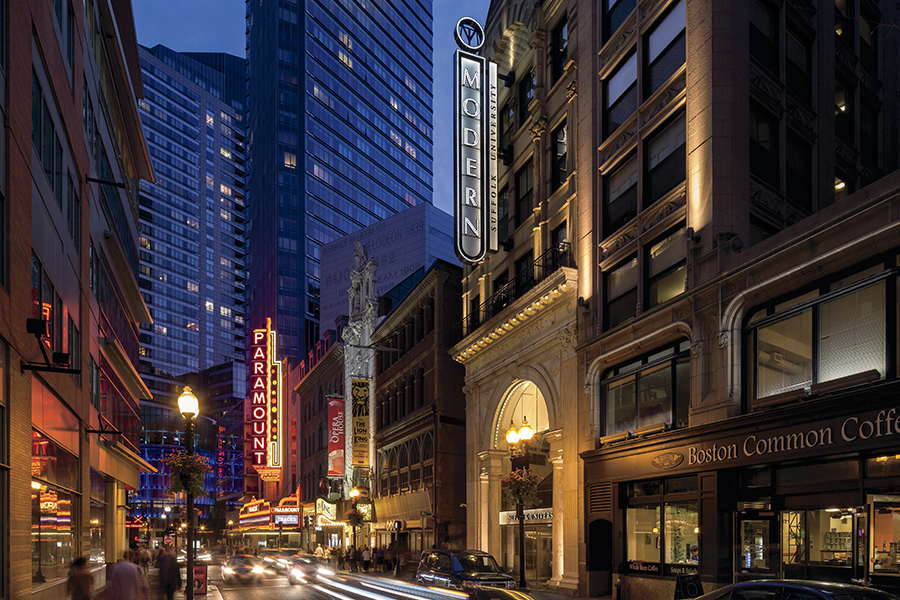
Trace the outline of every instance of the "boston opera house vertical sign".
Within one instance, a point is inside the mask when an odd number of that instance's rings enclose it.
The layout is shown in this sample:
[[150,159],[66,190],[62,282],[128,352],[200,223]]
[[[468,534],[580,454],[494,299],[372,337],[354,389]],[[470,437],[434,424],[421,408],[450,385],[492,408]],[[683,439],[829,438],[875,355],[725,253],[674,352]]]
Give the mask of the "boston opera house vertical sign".
[[279,420],[281,413],[281,387],[282,363],[276,359],[277,346],[276,332],[271,329],[271,318],[266,318],[266,328],[253,330],[251,340],[250,381],[250,409],[249,414],[251,463],[263,481],[279,481],[281,477],[281,444],[279,434]]
[[497,199],[498,194],[497,167],[498,142],[497,65],[476,54],[484,43],[484,31],[477,21],[469,17],[464,17],[457,22],[455,38],[459,48],[455,53],[454,104],[454,163],[455,171],[454,220],[456,253],[464,263],[475,264],[483,260],[487,253],[497,251]]

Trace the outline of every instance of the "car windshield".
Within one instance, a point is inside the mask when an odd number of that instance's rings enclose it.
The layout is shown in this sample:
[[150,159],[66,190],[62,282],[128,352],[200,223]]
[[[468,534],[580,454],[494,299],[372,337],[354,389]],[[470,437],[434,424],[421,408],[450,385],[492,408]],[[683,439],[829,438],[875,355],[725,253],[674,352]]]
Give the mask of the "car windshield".
[[460,563],[462,571],[468,571],[483,572],[498,573],[502,572],[494,558],[490,555],[486,554],[462,554],[457,557]]

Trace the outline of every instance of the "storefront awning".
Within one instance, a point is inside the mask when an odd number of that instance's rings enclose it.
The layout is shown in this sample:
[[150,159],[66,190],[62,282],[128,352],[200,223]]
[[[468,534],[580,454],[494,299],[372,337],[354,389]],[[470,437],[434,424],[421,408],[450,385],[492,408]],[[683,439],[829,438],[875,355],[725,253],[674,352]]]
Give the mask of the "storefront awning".
[[425,489],[416,492],[383,498],[378,498],[374,500],[377,518],[380,523],[398,520],[418,520],[432,513],[432,503],[429,490]]

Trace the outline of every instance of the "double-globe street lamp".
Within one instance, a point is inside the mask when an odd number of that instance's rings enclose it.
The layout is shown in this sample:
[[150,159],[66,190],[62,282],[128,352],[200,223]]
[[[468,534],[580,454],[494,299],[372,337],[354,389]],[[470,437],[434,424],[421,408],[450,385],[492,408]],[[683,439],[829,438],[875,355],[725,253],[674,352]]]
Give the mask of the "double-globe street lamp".
[[[506,439],[510,453],[510,459],[512,470],[529,469],[530,459],[529,443],[535,433],[524,416],[522,426],[517,430],[512,420],[506,435]],[[525,548],[524,505],[521,488],[517,496],[516,510],[519,532],[519,587],[523,589],[528,588],[525,576]]]
[[[352,510],[357,511],[357,507],[358,499],[360,492],[358,488],[355,486],[348,492],[352,502]],[[353,545],[355,551],[357,548],[357,524],[359,519],[357,515],[354,520],[353,531]]]
[[[199,413],[199,403],[197,398],[191,391],[190,386],[186,386],[178,399],[179,410],[185,422],[185,432],[186,436],[185,447],[188,454],[194,454],[193,435],[193,423]],[[192,492],[189,488],[186,492],[187,504],[187,555],[186,559],[187,567],[187,584],[185,588],[185,594],[186,600],[193,600],[194,596],[193,572],[194,560],[194,530],[193,526],[194,508],[194,498]]]

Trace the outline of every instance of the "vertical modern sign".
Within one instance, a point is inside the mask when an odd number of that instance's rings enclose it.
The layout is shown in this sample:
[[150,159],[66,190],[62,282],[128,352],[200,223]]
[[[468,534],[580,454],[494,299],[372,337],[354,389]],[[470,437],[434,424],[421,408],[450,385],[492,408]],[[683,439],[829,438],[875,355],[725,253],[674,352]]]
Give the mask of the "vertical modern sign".
[[340,397],[329,397],[328,402],[329,436],[328,451],[328,461],[327,463],[329,476],[343,476],[344,472],[344,459],[345,445],[344,434],[345,430],[344,407],[344,399]]
[[271,329],[271,318],[266,318],[266,327],[253,330],[251,339],[250,384],[250,439],[251,463],[264,481],[276,481],[280,480],[281,458],[281,444],[279,434],[279,420],[281,412],[281,387],[282,365],[276,358],[277,341],[276,332]]
[[351,444],[352,448],[352,463],[354,467],[369,467],[369,380],[351,379],[352,387],[351,391],[352,397],[352,420],[351,424],[352,430]]
[[456,253],[463,262],[474,264],[483,260],[487,253],[497,251],[497,168],[498,138],[497,78],[496,65],[477,54],[484,42],[484,31],[477,21],[469,17],[464,17],[457,22],[455,37],[459,48],[455,54],[454,99],[454,165],[455,173],[454,220]]

